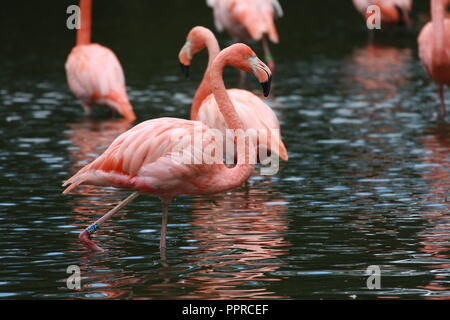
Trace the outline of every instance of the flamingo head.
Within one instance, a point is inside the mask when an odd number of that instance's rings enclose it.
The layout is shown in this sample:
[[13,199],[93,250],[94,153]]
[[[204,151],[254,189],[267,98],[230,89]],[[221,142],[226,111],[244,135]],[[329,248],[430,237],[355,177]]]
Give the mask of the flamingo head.
[[269,67],[260,60],[252,49],[248,46],[241,43],[232,45],[221,52],[228,52],[227,59],[228,63],[227,64],[240,69],[246,72],[252,72],[256,77],[260,83],[263,89],[264,96],[267,97],[270,92],[272,76],[272,73]]
[[[179,53],[179,60],[182,71],[187,78],[189,75],[189,68],[191,64],[193,58],[195,54],[196,54],[202,50],[207,46],[207,36],[215,37],[209,29],[202,27],[198,26],[193,28],[192,28],[188,35],[185,43]],[[212,35],[205,35],[209,33]]]
[[255,55],[256,56],[248,56],[247,58],[252,68],[252,71],[260,83],[263,89],[264,96],[267,97],[270,93],[272,76],[271,69],[265,64]]

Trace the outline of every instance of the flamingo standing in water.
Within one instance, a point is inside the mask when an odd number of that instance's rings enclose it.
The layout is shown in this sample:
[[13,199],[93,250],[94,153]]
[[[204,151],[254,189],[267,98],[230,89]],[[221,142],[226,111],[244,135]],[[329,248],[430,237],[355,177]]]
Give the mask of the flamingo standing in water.
[[[217,39],[209,29],[198,26],[191,29],[189,33],[185,44],[179,54],[179,59],[183,70],[188,75],[191,62],[195,54],[202,50],[206,47],[209,54],[209,62],[202,81],[194,97],[191,109],[190,120],[199,120],[211,128],[219,129],[225,138],[227,126],[226,122],[212,93],[212,88],[209,73],[213,61],[220,51],[219,45]],[[255,129],[260,137],[258,147],[264,148],[268,153],[258,152],[261,163],[265,161],[265,156],[274,152],[279,155],[282,160],[287,161],[288,157],[287,151],[281,139],[279,122],[273,110],[252,92],[240,89],[228,89],[227,92],[246,130],[251,129]],[[229,140],[232,145],[234,142]]]
[[381,18],[381,25],[386,26],[402,25],[411,26],[412,22],[410,17],[410,13],[412,9],[413,0],[353,0],[353,3],[358,12],[359,12],[366,20],[371,13],[367,13],[367,8],[372,5],[376,5],[380,8]]
[[448,1],[442,0],[431,0],[431,11],[432,21],[424,26],[418,38],[419,56],[427,72],[437,85],[440,99],[440,106],[441,116],[445,118],[446,112],[444,86],[450,86],[450,18],[445,18]]
[[80,28],[77,32],[76,46],[71,51],[66,62],[65,66],[68,84],[72,92],[81,102],[86,114],[91,114],[91,108],[94,104],[107,105],[130,121],[134,121],[136,117],[129,101],[125,86],[125,80],[123,70],[116,56],[109,48],[95,43],[91,43],[91,20],[92,0],[80,0],[81,23]]
[[216,27],[219,32],[225,30],[237,41],[246,41],[251,39],[257,41],[261,40],[265,56],[265,61],[273,73],[275,69],[275,64],[269,48],[268,38],[272,43],[279,43],[278,33],[274,21],[274,17],[283,17],[283,11],[281,6],[277,0],[207,0],[208,6],[212,7]]
[[[80,234],[79,239],[88,249],[103,250],[89,238],[105,221],[135,198],[141,193],[153,194],[159,197],[163,204],[163,211],[160,249],[162,254],[166,246],[166,228],[168,217],[168,205],[172,198],[179,195],[212,194],[226,191],[241,185],[251,176],[254,166],[249,159],[249,148],[239,149],[239,162],[235,167],[229,168],[224,164],[221,156],[218,163],[207,164],[204,160],[204,150],[214,150],[216,154],[222,147],[215,138],[215,132],[200,122],[174,118],[160,118],[143,122],[117,137],[103,154],[64,183],[66,194],[76,187],[85,184],[137,190]],[[222,78],[223,68],[228,65],[233,66],[247,72],[253,72],[265,89],[270,88],[271,73],[269,68],[261,62],[250,48],[243,44],[236,44],[224,50],[218,55],[212,64],[210,74],[214,96],[229,128],[235,130],[242,130],[244,126],[229,97]]]

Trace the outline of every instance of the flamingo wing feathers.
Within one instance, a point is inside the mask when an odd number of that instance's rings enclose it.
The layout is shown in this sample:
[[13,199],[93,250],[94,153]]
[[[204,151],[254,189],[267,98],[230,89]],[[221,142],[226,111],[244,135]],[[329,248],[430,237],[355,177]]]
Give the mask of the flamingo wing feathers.
[[[244,125],[245,129],[253,129],[257,130],[260,138],[259,142],[261,146],[276,153],[284,160],[288,160],[288,155],[285,147],[282,141],[280,133],[280,124],[273,110],[258,97],[254,94],[246,90],[236,89],[229,89],[227,92],[240,118]],[[215,128],[221,131],[224,136],[227,128],[226,122],[219,109],[213,95],[209,95],[203,102],[198,115],[198,120],[205,124],[211,128]],[[274,146],[271,145],[271,139],[273,140]],[[271,135],[273,132],[273,138]]]
[[[170,196],[181,194],[188,194],[201,192],[201,186],[195,185],[195,179],[204,174],[208,174],[204,167],[191,164],[184,164],[185,157],[197,157],[195,148],[200,146],[192,145],[193,149],[184,147],[182,137],[193,137],[194,130],[200,130],[204,136],[209,129],[200,122],[171,118],[161,118],[143,122],[117,137],[104,153],[91,163],[86,166],[63,184],[68,187],[63,193],[67,193],[79,185],[86,184],[134,189],[149,193],[158,194],[170,193]],[[209,142],[205,138],[202,145]]]

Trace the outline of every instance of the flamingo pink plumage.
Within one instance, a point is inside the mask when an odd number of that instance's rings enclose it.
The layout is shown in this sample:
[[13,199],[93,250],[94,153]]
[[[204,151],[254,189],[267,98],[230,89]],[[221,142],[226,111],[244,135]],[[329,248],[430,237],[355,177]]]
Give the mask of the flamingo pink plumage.
[[257,41],[262,40],[263,48],[265,55],[266,62],[271,70],[274,71],[275,65],[271,54],[269,48],[267,37],[274,43],[278,43],[279,39],[274,20],[275,17],[282,17],[283,13],[281,6],[277,0],[207,0],[208,6],[212,7],[215,21],[215,25],[218,31],[226,30],[236,41],[245,41],[251,39]]
[[[203,79],[194,97],[191,109],[191,120],[198,120],[205,124],[209,127],[219,129],[224,137],[227,127],[226,122],[220,111],[216,101],[212,92],[211,82],[209,79],[209,72],[212,62],[220,51],[217,39],[209,29],[198,26],[191,29],[187,37],[186,43],[180,51],[179,58],[181,64],[184,70],[188,69],[194,56],[194,55],[206,47],[209,54],[209,62]],[[239,89],[228,89],[227,92],[246,130],[249,129],[255,129],[258,133],[260,138],[258,146],[266,150],[258,153],[259,155],[270,154],[274,152],[279,155],[281,159],[287,161],[288,157],[287,151],[280,136],[280,125],[276,115],[271,108],[258,97],[250,91]],[[264,162],[264,156],[260,160]]]
[[446,6],[448,5],[448,1],[442,0],[431,0],[431,9],[432,21],[424,26],[418,38],[419,56],[427,72],[437,85],[440,98],[440,102],[441,116],[445,117],[446,113],[445,103],[444,88],[445,85],[450,86],[450,18],[445,19],[446,11]]
[[[228,168],[220,158],[219,163],[207,164],[198,159],[198,151],[222,148],[215,139],[215,132],[200,122],[173,118],[160,118],[143,122],[117,137],[103,154],[64,183],[67,188],[64,193],[70,192],[73,188],[83,184],[106,186],[136,190],[134,193],[80,234],[79,238],[88,249],[101,250],[90,238],[90,234],[94,233],[102,223],[141,193],[154,194],[163,201],[163,217],[160,248],[166,248],[166,229],[168,214],[168,204],[172,198],[179,195],[204,193],[209,194],[222,192],[239,186],[247,180],[255,167],[249,160],[249,148],[239,153],[241,161],[233,168]],[[270,69],[261,62],[250,48],[243,44],[237,44],[223,50],[216,58],[211,68],[211,80],[213,84],[213,93],[229,128],[236,130],[244,128],[226,91],[222,76],[223,69],[227,64],[248,72],[253,72],[264,87],[270,82]],[[192,136],[195,142],[187,145],[181,137],[187,137],[191,142]],[[189,163],[185,160],[193,158],[201,161]],[[195,141],[196,137],[200,137],[197,144]]]
[[72,50],[69,55],[65,66],[68,84],[72,92],[81,102],[86,113],[89,114],[94,104],[107,105],[130,121],[134,121],[136,117],[129,101],[125,86],[125,80],[123,70],[118,59],[110,49],[99,44],[91,43],[91,14],[92,4],[91,0],[80,0],[81,24],[80,28],[77,32],[77,40],[76,45]]
[[368,18],[367,8],[372,5],[376,5],[380,8],[381,18],[381,24],[385,26],[389,26],[402,24],[410,26],[412,22],[410,17],[410,13],[412,9],[413,0],[353,0],[353,3],[358,12],[365,18]]

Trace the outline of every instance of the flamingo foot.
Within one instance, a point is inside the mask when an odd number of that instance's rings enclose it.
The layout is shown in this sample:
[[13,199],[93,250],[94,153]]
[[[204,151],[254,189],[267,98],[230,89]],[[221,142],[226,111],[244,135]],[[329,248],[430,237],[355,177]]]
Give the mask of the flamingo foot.
[[103,251],[105,250],[95,244],[95,242],[91,240],[89,232],[86,230],[84,230],[84,231],[80,233],[79,238],[80,242],[88,249],[95,251]]

